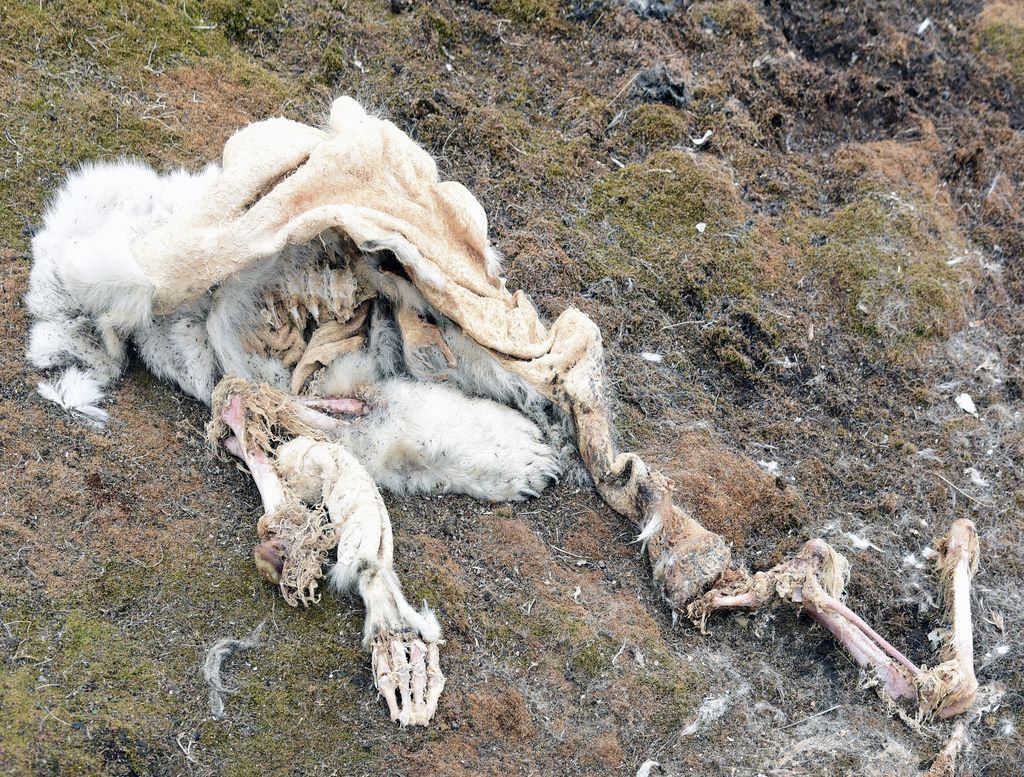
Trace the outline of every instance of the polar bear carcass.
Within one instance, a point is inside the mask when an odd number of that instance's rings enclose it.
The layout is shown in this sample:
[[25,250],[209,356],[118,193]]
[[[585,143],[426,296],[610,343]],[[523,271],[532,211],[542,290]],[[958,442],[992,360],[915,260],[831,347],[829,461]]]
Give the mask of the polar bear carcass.
[[[367,607],[364,646],[371,652],[375,681],[396,721],[425,725],[434,713],[444,682],[439,663],[440,628],[432,612],[409,605],[393,570],[391,525],[377,486],[399,493],[454,492],[494,501],[526,499],[569,470],[584,474],[613,509],[635,522],[663,594],[673,610],[683,608],[728,568],[729,547],[673,503],[670,482],[632,453],[618,452],[612,442],[600,334],[594,323],[573,307],[545,326],[524,292],[507,290],[498,255],[488,243],[485,211],[462,185],[440,181],[434,161],[403,132],[345,97],[335,101],[323,129],[275,118],[244,127],[227,142],[221,165],[160,175],[140,163],[126,161],[82,167],[58,192],[34,241],[28,305],[33,320],[27,357],[36,368],[60,371],[39,392],[93,424],[104,424],[103,388],[122,373],[130,343],[152,372],[212,406],[211,439],[248,465],[266,509],[257,526],[256,566],[292,604],[315,602],[329,552],[338,551],[326,577],[337,589],[357,591]],[[833,550],[816,546],[772,579],[774,588],[737,574],[690,606],[690,615],[701,621],[715,608],[762,604],[775,594],[808,607],[865,664],[893,675],[891,696],[915,696],[917,676],[835,605],[841,592]]]

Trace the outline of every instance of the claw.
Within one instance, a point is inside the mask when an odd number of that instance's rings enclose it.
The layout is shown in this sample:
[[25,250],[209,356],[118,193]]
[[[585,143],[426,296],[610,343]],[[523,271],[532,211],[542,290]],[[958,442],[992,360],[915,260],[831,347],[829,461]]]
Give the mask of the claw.
[[379,634],[374,641],[372,652],[372,662],[375,684],[388,705],[391,719],[404,726],[427,725],[436,712],[438,701],[446,682],[439,665],[439,650],[437,642],[426,642],[410,634],[394,635]]
[[385,640],[378,639],[374,644],[372,656],[372,667],[375,685],[388,704],[391,720],[397,722],[400,718],[400,710],[396,697],[396,686],[394,674],[389,664]]

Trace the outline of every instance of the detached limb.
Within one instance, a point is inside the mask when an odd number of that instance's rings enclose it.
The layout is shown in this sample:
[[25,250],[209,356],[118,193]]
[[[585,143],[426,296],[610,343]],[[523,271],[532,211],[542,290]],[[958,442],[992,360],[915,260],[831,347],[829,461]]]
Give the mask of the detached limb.
[[932,669],[918,667],[840,601],[849,568],[845,558],[820,539],[809,541],[796,556],[769,570],[751,576],[741,572],[732,572],[722,578],[726,584],[707,593],[689,606],[688,614],[703,631],[709,614],[721,609],[761,607],[776,598],[796,604],[817,622],[826,627],[861,667],[874,671],[885,694],[895,700],[914,700],[921,716],[947,718],[966,711],[975,698],[978,685],[974,675],[970,601],[970,582],[978,563],[978,546],[973,522],[962,520],[954,523],[947,538],[940,543],[939,569],[952,625],[945,647],[946,660]]
[[970,584],[979,564],[979,549],[975,525],[969,519],[955,521],[946,537],[937,544],[940,552],[937,563],[942,589],[942,597],[948,611],[951,627],[946,637],[942,655],[945,660],[934,668],[926,671],[917,681],[922,713],[945,719],[965,712],[974,701],[978,687],[973,665],[973,635],[970,596]]
[[690,605],[687,612],[702,629],[709,615],[715,610],[736,607],[761,607],[776,597],[798,605],[815,620],[827,628],[859,665],[875,672],[885,693],[894,700],[918,698],[913,680],[921,671],[840,601],[848,574],[848,561],[821,539],[807,542],[797,555],[766,572],[761,572],[745,580],[741,579],[726,589],[714,589]]

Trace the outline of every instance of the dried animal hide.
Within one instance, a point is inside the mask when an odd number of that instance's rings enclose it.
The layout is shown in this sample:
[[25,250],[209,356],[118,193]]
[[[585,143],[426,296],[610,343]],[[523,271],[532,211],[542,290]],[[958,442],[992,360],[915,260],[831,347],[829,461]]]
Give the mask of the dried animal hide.
[[[320,129],[279,118],[258,122],[236,133],[225,146],[222,169],[199,202],[135,239],[132,253],[150,284],[135,302],[160,315],[190,303],[227,278],[292,245],[303,245],[333,230],[355,245],[361,257],[388,257],[394,277],[410,281],[429,306],[458,325],[464,334],[491,353],[502,366],[562,408],[574,422],[579,450],[601,496],[613,508],[639,525],[657,577],[672,608],[681,608],[729,565],[729,552],[724,539],[706,530],[672,502],[672,484],[633,453],[619,453],[613,445],[604,380],[602,343],[598,327],[577,309],[569,308],[548,328],[523,291],[510,292],[499,274],[497,257],[487,240],[487,221],[482,207],[462,184],[440,181],[432,158],[392,123],[370,116],[354,100],[343,97],[333,103],[327,128]],[[325,359],[333,346],[347,349],[358,335],[349,328],[324,346]],[[311,361],[324,363],[314,352],[304,366],[297,347],[295,355],[306,379]],[[297,344],[286,341],[278,345],[286,350]]]

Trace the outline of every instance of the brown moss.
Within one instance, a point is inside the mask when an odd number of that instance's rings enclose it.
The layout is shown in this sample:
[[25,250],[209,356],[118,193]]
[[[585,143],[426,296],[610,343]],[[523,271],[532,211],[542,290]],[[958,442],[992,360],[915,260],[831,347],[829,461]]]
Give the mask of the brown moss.
[[523,696],[513,688],[502,683],[496,690],[469,694],[468,699],[471,709],[471,718],[473,726],[489,732],[500,732],[506,740],[522,742],[527,741],[535,735],[535,728]]
[[748,546],[756,539],[770,546],[804,519],[807,510],[796,490],[765,472],[749,458],[729,449],[706,432],[692,431],[680,434],[671,451],[664,451],[673,464],[665,470],[675,484],[675,495],[679,503],[691,512],[696,519],[708,528],[724,536],[738,547]]

